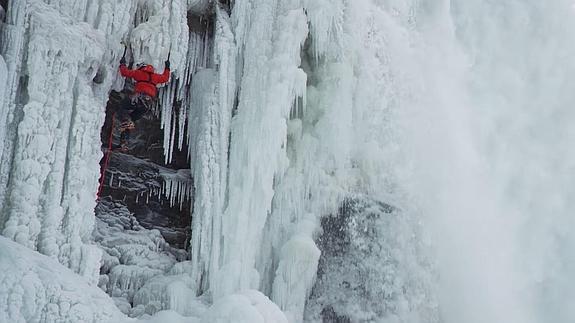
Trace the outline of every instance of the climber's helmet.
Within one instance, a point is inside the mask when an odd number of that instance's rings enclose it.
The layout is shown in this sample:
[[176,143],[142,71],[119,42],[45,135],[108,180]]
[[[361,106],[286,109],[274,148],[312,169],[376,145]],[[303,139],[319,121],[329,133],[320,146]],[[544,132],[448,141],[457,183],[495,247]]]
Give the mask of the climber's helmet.
[[137,66],[138,70],[141,70],[148,73],[154,73],[154,67],[151,65],[144,64],[140,64]]

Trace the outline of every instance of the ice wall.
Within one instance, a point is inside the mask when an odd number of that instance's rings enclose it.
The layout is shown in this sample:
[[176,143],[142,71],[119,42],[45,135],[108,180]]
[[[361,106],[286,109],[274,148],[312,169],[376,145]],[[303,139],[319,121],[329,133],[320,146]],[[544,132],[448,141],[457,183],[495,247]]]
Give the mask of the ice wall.
[[[388,198],[394,182],[389,178],[392,153],[395,143],[389,141],[394,132],[390,122],[373,117],[386,115],[401,98],[400,93],[380,104],[384,94],[357,85],[380,84],[393,78],[389,58],[376,56],[385,48],[384,35],[375,47],[372,42],[373,28],[387,28],[386,24],[371,27],[379,16],[370,14],[369,0],[354,4],[341,1],[306,2],[296,1],[236,1],[233,8],[230,27],[220,11],[216,24],[215,59],[216,70],[201,71],[193,84],[195,105],[190,116],[190,130],[196,198],[193,217],[192,256],[197,294],[208,291],[215,299],[246,289],[261,289],[273,299],[294,323],[302,321],[305,303],[314,282],[320,252],[314,242],[314,234],[321,216],[337,209],[344,196],[354,190],[374,194],[379,198]],[[237,104],[229,131],[227,127],[232,91],[226,89],[237,80],[238,93]],[[230,34],[235,38],[235,53],[229,53]],[[226,151],[228,131],[231,132],[229,158]],[[226,70],[235,59],[236,73]],[[369,64],[385,64],[380,70]],[[399,46],[407,46],[403,39],[396,42]]]
[[[300,3],[287,1],[282,3],[259,2],[253,3],[256,7],[246,16],[236,16],[237,24],[246,28],[235,32],[251,36],[245,38],[244,48],[240,49],[240,57],[244,59],[240,86],[238,113],[232,127],[232,146],[230,152],[229,203],[223,217],[223,236],[227,237],[222,246],[223,265],[218,274],[219,286],[214,286],[215,295],[224,295],[235,290],[259,287],[259,278],[255,266],[257,250],[262,242],[263,228],[271,208],[274,176],[281,173],[286,164],[284,152],[287,127],[286,120],[293,102],[302,92],[305,85],[305,74],[298,68],[300,61],[299,52],[307,34],[306,20]],[[240,9],[243,4],[238,2],[235,7]],[[258,198],[245,198],[248,196],[258,196]],[[257,144],[252,144],[257,137]]]
[[4,135],[6,139],[2,159],[2,234],[26,246],[58,259],[64,264],[94,281],[99,270],[99,250],[90,244],[93,218],[94,196],[93,186],[97,185],[99,150],[99,134],[103,113],[102,109],[113,77],[103,78],[99,85],[92,81],[97,73],[113,75],[113,68],[102,66],[102,61],[114,54],[106,52],[106,37],[88,24],[76,20],[40,1],[25,2],[11,2],[8,19],[11,23],[4,30],[3,40],[9,45],[3,50],[9,67],[10,92],[1,112],[5,122]]
[[[74,1],[32,1],[11,1],[6,22],[2,27],[2,55],[6,61],[7,73],[3,73],[7,86],[0,105],[0,134],[3,138],[0,148],[2,155],[0,167],[0,226],[3,235],[53,258],[96,282],[99,265],[99,250],[90,244],[100,157],[100,129],[104,119],[104,107],[112,88],[121,89],[122,81],[117,72],[118,62],[124,50],[123,44],[128,46],[128,59],[135,63],[144,62],[151,63],[161,71],[170,51],[174,81],[170,91],[181,90],[186,83],[181,81],[179,89],[175,87],[175,79],[184,78],[185,73],[194,69],[195,62],[188,68],[188,39],[187,8],[195,4],[184,1]],[[171,111],[174,94],[169,94],[166,106]],[[164,112],[169,125],[172,121],[171,114]],[[174,189],[174,196],[181,192]]]
[[[313,280],[317,257],[312,240],[320,216],[333,212],[344,196],[355,191],[401,207],[408,226],[424,224],[436,253],[439,280],[421,282],[440,298],[440,316],[449,322],[487,321],[532,322],[536,311],[546,312],[545,299],[524,296],[539,293],[538,278],[545,277],[545,287],[568,279],[565,273],[547,274],[539,262],[521,252],[526,240],[542,253],[556,247],[552,261],[563,269],[571,266],[560,246],[571,243],[562,230],[534,215],[551,211],[564,226],[570,222],[566,218],[569,172],[574,157],[565,151],[560,158],[549,158],[551,148],[571,139],[571,132],[559,119],[570,115],[565,107],[571,98],[563,87],[569,85],[570,46],[557,50],[572,34],[564,30],[573,13],[568,0],[546,5],[538,2],[515,2],[499,4],[452,1],[358,1],[265,1],[236,1],[232,13],[232,29],[237,47],[238,103],[231,125],[228,185],[224,212],[196,230],[207,232],[206,254],[218,253],[196,278],[200,293],[208,288],[215,297],[248,288],[258,288],[268,293],[293,321],[301,321],[301,309]],[[533,114],[544,118],[542,126],[557,125],[541,138],[537,136]],[[537,180],[530,180],[525,169],[513,170],[523,157],[533,162],[527,164]],[[548,188],[540,202],[536,194],[539,185]],[[542,247],[529,237],[535,234],[546,243]],[[569,294],[567,290],[547,293],[552,297]],[[569,312],[563,311],[556,317],[569,318]],[[537,17],[542,12],[558,20]],[[501,134],[505,140],[494,144]]]

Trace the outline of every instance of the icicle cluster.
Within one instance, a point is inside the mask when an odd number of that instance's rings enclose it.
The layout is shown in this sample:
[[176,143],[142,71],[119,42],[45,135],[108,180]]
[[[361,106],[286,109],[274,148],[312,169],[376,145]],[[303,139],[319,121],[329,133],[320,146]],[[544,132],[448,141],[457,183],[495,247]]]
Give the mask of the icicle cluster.
[[[387,27],[372,25],[382,11],[372,11],[366,1],[247,1],[237,0],[228,24],[226,13],[218,12],[214,45],[214,68],[199,71],[192,85],[193,97],[189,120],[192,173],[195,185],[192,243],[193,276],[198,294],[209,291],[216,299],[246,289],[259,289],[272,297],[292,322],[302,322],[306,300],[314,283],[320,254],[313,240],[321,215],[335,213],[345,195],[354,190],[366,191],[383,198],[388,191],[385,180],[394,183],[388,173],[388,164],[395,161],[392,151],[394,128],[383,118],[374,120],[374,116],[384,116],[398,105],[404,94],[399,86],[380,86],[389,91],[382,93],[363,90],[358,84],[377,83],[391,84],[402,76],[390,70],[389,58],[381,55],[386,51],[384,35],[378,34]],[[237,107],[230,99],[234,92],[237,88]],[[375,36],[383,38],[374,45],[370,40]],[[374,173],[381,174],[379,182],[371,179]],[[231,147],[226,151],[229,130]],[[226,113],[234,107],[233,119]],[[364,55],[358,54],[358,48],[366,49]],[[393,19],[384,21],[392,27]],[[402,46],[401,39],[395,45]]]
[[180,170],[174,174],[161,174],[164,180],[164,182],[162,190],[162,194],[168,198],[170,203],[171,208],[177,204],[179,205],[180,211],[183,207],[185,202],[192,200],[193,184],[188,170]]
[[[173,33],[173,28],[166,33],[166,37],[171,37],[171,42],[169,46],[170,60],[180,67],[172,76],[172,81],[160,92],[158,110],[161,120],[161,124],[164,131],[164,148],[165,162],[170,164],[175,148],[183,151],[186,135],[186,126],[191,97],[190,89],[193,76],[199,68],[205,68],[210,64],[209,57],[212,44],[209,36],[210,20],[200,15],[205,12],[194,11],[193,9],[207,8],[207,1],[196,1],[189,4],[191,9],[190,13],[195,12],[199,16],[192,16],[193,25],[188,25],[186,11],[173,8],[168,13],[180,12],[181,16],[173,25],[178,27],[177,34]],[[172,6],[177,2],[173,1]]]
[[[288,158],[288,120],[292,117],[302,117],[307,113],[308,105],[307,87],[308,77],[302,68],[301,51],[309,32],[305,5],[297,1],[236,1],[230,21],[225,12],[217,11],[214,53],[214,69],[199,70],[192,85],[193,97],[189,121],[190,143],[195,191],[192,237],[192,254],[193,276],[198,294],[209,290],[216,299],[245,289],[274,288],[273,297],[295,322],[302,320],[305,301],[314,281],[319,252],[312,238],[314,221],[305,222],[303,214],[294,219],[282,219],[287,224],[293,223],[304,229],[291,231],[293,236],[282,234],[282,227],[265,227],[268,222],[275,223],[275,212],[272,208],[275,191],[290,165]],[[326,51],[335,30],[321,28],[316,33],[318,42],[317,57]],[[270,254],[259,249],[269,237],[279,249],[285,243],[284,251]],[[301,212],[305,200],[303,194],[291,199],[298,200],[289,212]],[[230,119],[237,90],[237,115]],[[344,100],[338,105],[342,107],[350,101]],[[228,151],[228,139],[232,143]]]

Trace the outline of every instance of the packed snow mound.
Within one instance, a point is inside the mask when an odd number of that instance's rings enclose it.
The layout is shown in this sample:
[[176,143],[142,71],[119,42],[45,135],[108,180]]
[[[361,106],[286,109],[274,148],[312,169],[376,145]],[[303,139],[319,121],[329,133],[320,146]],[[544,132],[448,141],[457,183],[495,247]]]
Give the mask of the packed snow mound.
[[187,274],[168,276],[158,276],[150,280],[135,294],[133,302],[134,309],[134,313],[141,311],[147,314],[153,314],[165,310],[172,310],[182,315],[187,316],[198,315],[204,313],[207,306],[200,300],[196,298],[195,290],[191,288],[192,284],[192,280],[188,272]]
[[12,322],[16,323],[33,322],[119,322],[124,317],[115,305],[111,298],[96,286],[89,285],[86,280],[47,256],[42,255],[0,236],[0,301],[0,322]]
[[214,304],[202,318],[200,322],[221,323],[288,323],[286,316],[269,298],[260,292],[255,290],[247,290],[242,292],[224,297],[214,303]]
[[[180,309],[180,313],[188,313],[183,310],[188,304],[182,305],[171,296],[170,292],[178,293],[181,289],[177,287],[171,288],[171,282],[178,279],[164,279],[164,275],[171,273],[177,262],[186,258],[186,251],[170,247],[158,230],[148,230],[142,227],[123,203],[106,198],[101,200],[96,210],[97,215],[96,226],[93,235],[95,240],[103,250],[103,256],[100,271],[100,287],[112,296],[117,305],[124,313],[134,317],[138,317],[145,313],[152,315],[160,310],[171,309]],[[184,269],[175,269],[173,275],[178,275]],[[140,291],[145,285],[149,285],[144,291]],[[166,285],[158,285],[158,280]]]
[[273,286],[273,297],[275,302],[283,308],[290,317],[290,321],[295,322],[302,322],[305,304],[315,280],[318,263],[321,253],[315,243],[309,236],[301,235],[296,235],[287,242],[282,248],[279,262]]
[[183,316],[173,311],[167,310],[159,312],[152,317],[145,319],[140,320],[137,322],[144,323],[168,323],[166,322],[173,323],[202,323],[196,318]]
[[[269,298],[260,292],[255,290],[247,290],[242,292],[224,297],[216,301],[212,306],[208,308],[197,298],[192,295],[181,294],[180,305],[188,303],[187,313],[182,314],[182,308],[175,310],[165,310],[158,312],[151,317],[145,314],[142,317],[138,322],[147,323],[164,323],[168,322],[181,323],[288,323],[288,319],[278,306],[272,302]],[[173,280],[174,284],[178,280]],[[168,285],[164,283],[160,285]]]

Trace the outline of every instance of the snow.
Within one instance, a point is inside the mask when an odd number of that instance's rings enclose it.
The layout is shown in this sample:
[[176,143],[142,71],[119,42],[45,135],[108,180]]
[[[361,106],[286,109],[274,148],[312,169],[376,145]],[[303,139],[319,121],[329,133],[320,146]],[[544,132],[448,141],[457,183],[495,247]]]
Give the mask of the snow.
[[273,286],[273,299],[290,317],[291,322],[302,322],[305,305],[315,281],[319,258],[321,253],[313,240],[308,233],[308,235],[293,236],[283,247],[279,257],[280,261],[277,270]]
[[139,306],[143,307],[146,313],[151,314],[158,312],[160,310],[172,310],[182,315],[187,316],[199,315],[206,311],[206,305],[197,300],[195,291],[188,286],[192,286],[192,281],[189,274],[180,275],[157,277],[148,281],[135,295],[133,304],[136,309]]
[[[162,277],[171,272],[177,261],[185,258],[185,251],[175,249],[169,246],[161,235],[159,231],[144,229],[127,209],[125,205],[104,198],[98,206],[97,212],[98,216],[96,229],[94,233],[94,239],[104,251],[100,273],[100,287],[119,300],[123,299],[127,306],[124,310],[126,314],[133,314],[137,312],[136,305],[141,305],[141,307],[152,306],[152,296],[147,296],[145,291],[150,291],[149,285],[153,283],[155,277]],[[171,307],[159,307],[158,310],[169,309]],[[163,295],[160,288],[156,293]]]
[[123,315],[116,307],[110,298],[101,290],[52,259],[34,252],[5,238],[0,237],[0,284],[2,292],[0,296],[0,321],[5,322],[118,322],[123,319]]
[[250,290],[227,296],[215,302],[206,315],[202,316],[202,322],[225,323],[287,323],[288,321],[282,311],[264,295],[258,291]]
[[173,311],[160,311],[152,317],[145,319],[140,320],[137,322],[146,323],[164,323],[168,322],[173,323],[201,323],[197,319],[189,317],[185,317]]

